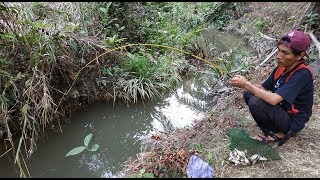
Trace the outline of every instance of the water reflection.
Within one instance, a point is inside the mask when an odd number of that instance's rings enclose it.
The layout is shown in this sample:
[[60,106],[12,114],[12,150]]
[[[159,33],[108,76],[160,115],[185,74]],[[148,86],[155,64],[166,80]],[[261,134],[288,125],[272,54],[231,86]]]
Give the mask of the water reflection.
[[[194,83],[184,84],[175,91],[163,97],[163,99],[156,102],[149,102],[134,104],[129,106],[120,102],[111,103],[99,102],[89,106],[76,113],[73,113],[70,122],[63,129],[63,133],[59,134],[48,134],[48,138],[39,143],[38,148],[28,165],[31,177],[123,177],[118,172],[122,169],[121,164],[130,157],[135,158],[136,154],[140,152],[141,145],[141,141],[157,131],[162,131],[174,128],[178,128],[190,125],[195,120],[202,118],[206,109],[206,105],[210,99],[204,99],[205,95],[194,81]],[[65,157],[67,152],[76,147],[83,145],[83,138],[90,133],[93,133],[92,143],[97,144],[100,146],[97,152],[90,152],[86,150],[77,155],[73,156]],[[18,177],[17,172],[11,172],[6,177]],[[203,99],[201,100],[193,96],[198,96]],[[6,166],[13,166],[11,164]],[[192,92],[197,91],[197,93]]]

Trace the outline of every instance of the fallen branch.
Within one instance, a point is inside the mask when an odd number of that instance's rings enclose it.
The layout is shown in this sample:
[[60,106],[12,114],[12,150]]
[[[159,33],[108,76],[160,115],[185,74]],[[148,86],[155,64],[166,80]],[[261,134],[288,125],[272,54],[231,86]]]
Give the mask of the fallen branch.
[[13,149],[11,148],[5,152],[1,155],[0,154],[0,158]]
[[309,34],[313,42],[314,43],[318,50],[319,56],[319,60],[320,58],[320,43],[319,42],[312,32],[307,33]]
[[275,39],[260,32],[259,31],[260,36],[266,39],[274,41],[277,39]]
[[262,62],[258,65],[257,66],[255,69],[259,69],[257,68],[260,67],[262,65],[272,57],[277,51],[277,47],[273,48],[273,51],[269,54],[265,60],[262,61],[264,62]]
[[311,4],[311,2],[310,2],[305,10],[301,16],[299,21],[295,22],[293,26],[293,30],[294,29],[298,28],[296,26],[300,25],[298,24],[302,22],[302,18],[303,19]]
[[314,76],[318,76],[320,73],[320,44],[316,37],[314,36],[312,32],[307,33],[309,34],[318,51],[319,55],[319,59],[315,61],[308,65],[311,69],[312,69],[313,73]]

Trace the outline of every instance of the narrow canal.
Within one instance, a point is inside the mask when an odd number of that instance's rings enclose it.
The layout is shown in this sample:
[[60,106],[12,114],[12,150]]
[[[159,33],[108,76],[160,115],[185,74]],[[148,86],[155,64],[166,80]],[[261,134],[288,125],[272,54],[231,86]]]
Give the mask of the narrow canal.
[[[119,173],[122,168],[122,164],[130,157],[135,158],[140,151],[142,140],[148,137],[157,131],[162,131],[174,128],[179,128],[187,126],[191,126],[194,121],[202,119],[206,112],[213,106],[212,102],[213,96],[212,90],[217,80],[209,73],[201,73],[199,76],[188,79],[179,87],[175,91],[166,94],[158,100],[128,105],[122,102],[100,102],[87,106],[71,115],[70,123],[64,126],[61,133],[55,133],[49,134],[38,143],[37,151],[33,153],[33,157],[27,162],[28,169],[31,177],[78,177],[82,178],[95,177],[123,177]],[[204,32],[207,38],[203,38],[208,42],[215,43],[220,47],[220,51],[227,51],[233,48],[240,47],[245,48],[244,43],[239,38],[227,33],[208,32]],[[99,148],[96,152],[92,152],[85,150],[79,154],[72,156],[64,157],[73,148],[83,145],[84,138],[91,133],[93,134],[93,143],[98,144]],[[13,167],[13,159],[5,155],[1,159],[0,163],[1,173],[0,177],[19,177],[18,167]],[[209,46],[209,44],[203,44],[203,46]]]
[[[140,151],[140,144],[142,139],[146,138],[156,131],[162,131],[173,128],[178,128],[191,125],[193,121],[201,119],[210,106],[210,101],[212,98],[210,91],[213,82],[196,78],[191,78],[179,87],[173,92],[167,94],[158,101],[151,101],[128,105],[122,102],[118,102],[114,103],[100,102],[90,105],[72,114],[69,124],[63,128],[63,133],[51,134],[46,138],[39,142],[38,149],[34,154],[28,166],[31,177],[122,177],[118,172],[122,169],[121,164],[130,157],[134,158]],[[83,138],[90,133],[94,134],[92,141],[100,146],[97,152],[84,151],[76,155],[65,157],[68,151],[76,147],[83,145]],[[1,177],[19,177],[19,174],[12,166],[13,159],[2,158],[2,163],[0,163],[1,173]]]

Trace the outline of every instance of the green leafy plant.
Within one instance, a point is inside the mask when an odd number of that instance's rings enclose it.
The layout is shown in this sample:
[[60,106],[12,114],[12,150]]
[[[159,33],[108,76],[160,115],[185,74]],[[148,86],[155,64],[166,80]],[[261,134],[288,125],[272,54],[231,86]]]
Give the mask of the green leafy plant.
[[128,62],[126,65],[128,66],[126,67],[130,72],[134,72],[138,74],[139,76],[144,77],[151,77],[155,70],[155,65],[152,64],[147,56],[127,53],[128,56],[130,60],[126,62]]
[[267,28],[270,26],[268,21],[265,19],[258,19],[258,21],[256,23],[256,29],[261,32],[266,32]]
[[84,146],[79,146],[75,148],[74,148],[67,153],[65,157],[73,155],[76,155],[82,152],[82,151],[86,149],[92,152],[94,152],[98,150],[99,146],[98,144],[95,144],[90,147],[92,148],[89,148],[89,144],[93,136],[93,134],[91,133],[87,135],[84,139]]
[[205,149],[203,144],[201,143],[195,143],[194,146],[196,150],[200,152],[204,151],[204,149]]
[[112,67],[102,67],[101,71],[102,71],[103,76],[108,76],[112,77],[113,75],[114,70],[113,69]]
[[311,14],[307,14],[306,17],[306,23],[310,25],[318,24],[317,23],[318,18],[319,20],[319,14],[317,13],[309,13]]
[[119,38],[117,34],[115,35],[114,35],[111,37],[107,37],[102,43],[102,44],[107,46],[110,47],[114,48],[115,47],[120,45],[123,41],[127,39],[128,38]]
[[152,173],[145,173],[145,169],[141,169],[139,173],[132,174],[127,177],[130,178],[154,178],[154,174]]

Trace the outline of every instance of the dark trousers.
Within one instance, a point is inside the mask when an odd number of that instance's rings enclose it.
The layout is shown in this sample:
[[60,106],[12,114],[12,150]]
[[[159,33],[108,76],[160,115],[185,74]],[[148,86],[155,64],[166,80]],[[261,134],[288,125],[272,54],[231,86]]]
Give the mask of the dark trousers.
[[271,105],[267,103],[261,99],[257,97],[250,92],[249,91],[245,91],[243,95],[243,97],[245,101],[249,108],[250,112],[258,126],[263,132],[266,135],[273,133],[281,132],[285,134],[290,130],[290,124],[291,118],[289,114],[278,105]]

